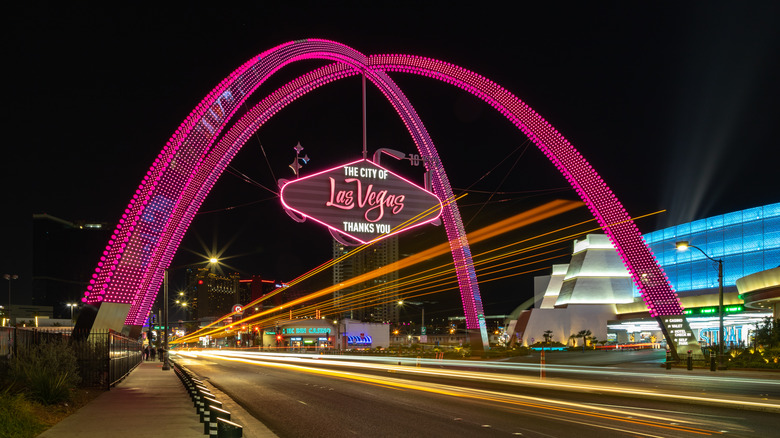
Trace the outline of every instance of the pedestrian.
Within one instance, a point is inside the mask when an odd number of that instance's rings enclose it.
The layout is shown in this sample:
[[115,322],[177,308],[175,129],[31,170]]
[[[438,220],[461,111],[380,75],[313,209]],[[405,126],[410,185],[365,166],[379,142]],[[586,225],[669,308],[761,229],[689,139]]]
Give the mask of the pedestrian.
[[154,346],[151,346],[150,351],[151,360],[154,361],[155,359],[156,354],[156,350]]
[[148,361],[149,359],[150,352],[149,349],[149,345],[146,345],[145,347],[144,345],[143,356],[144,361]]

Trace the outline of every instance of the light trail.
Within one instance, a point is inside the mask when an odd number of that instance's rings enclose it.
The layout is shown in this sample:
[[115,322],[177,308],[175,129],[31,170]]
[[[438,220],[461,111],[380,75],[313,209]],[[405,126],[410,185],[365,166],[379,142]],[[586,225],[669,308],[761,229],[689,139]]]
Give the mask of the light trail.
[[[686,414],[620,406],[635,413],[641,410],[643,418],[616,414],[616,407],[602,404],[584,403],[473,388],[466,388],[443,384],[405,380],[399,377],[388,377],[322,368],[325,364],[332,366],[334,362],[320,359],[296,356],[251,354],[229,351],[207,351],[196,353],[179,353],[185,357],[230,361],[294,371],[359,382],[377,386],[426,392],[445,396],[467,398],[484,402],[509,405],[523,412],[544,411],[544,415],[559,414],[561,420],[581,424],[583,420],[572,416],[586,417],[595,420],[623,423],[632,427],[643,427],[701,435],[715,435],[721,432],[695,426],[695,421],[680,417]],[[716,404],[732,408],[744,406],[746,401],[710,397],[706,398],[679,393],[659,392],[634,388],[618,388],[581,383],[558,379],[544,381],[504,374],[491,374],[454,370],[431,370],[394,366],[377,368],[375,364],[347,361],[341,361],[343,366],[400,373],[445,377],[461,380],[497,382],[521,386],[533,386],[560,391],[609,393],[616,395],[701,404]],[[780,413],[780,405],[767,403],[753,403],[751,408]],[[617,430],[611,425],[592,423],[591,426]],[[653,419],[646,419],[648,411],[652,411]],[[631,433],[644,434],[632,428]]]
[[[705,397],[693,395],[678,391],[658,390],[600,385],[559,378],[542,380],[537,377],[521,376],[496,372],[470,371],[440,368],[441,366],[476,367],[500,369],[527,369],[538,370],[538,366],[511,364],[500,365],[484,363],[475,364],[471,361],[437,360],[428,360],[427,363],[438,368],[428,368],[393,365],[386,363],[390,361],[397,362],[399,358],[385,358],[383,363],[364,362],[364,357],[339,357],[296,355],[242,351],[210,350],[204,350],[197,352],[188,352],[180,351],[175,353],[187,357],[202,357],[249,360],[262,364],[272,363],[267,361],[271,361],[284,363],[283,367],[291,364],[346,367],[378,371],[436,377],[445,377],[459,380],[500,383],[575,392],[602,393],[699,404],[727,406],[733,408],[745,408],[780,413],[780,402],[756,401],[724,395],[721,399],[712,394]],[[561,370],[569,368],[578,373],[585,371],[615,376],[620,375],[636,377],[636,373],[620,372],[613,369],[597,370],[583,366],[578,367],[552,366]],[[780,386],[780,381],[773,381],[739,378],[730,378],[732,382],[749,383],[757,383]],[[721,382],[729,378],[696,376],[704,380],[710,380]],[[665,375],[658,375],[657,377],[672,377]],[[690,379],[689,375],[680,378]],[[653,375],[642,374],[647,377]]]
[[[456,278],[450,275],[455,273],[453,266],[447,269],[423,275],[426,271],[409,275],[402,279],[393,280],[388,282],[343,295],[339,299],[338,306],[353,309],[397,301],[399,297],[411,298],[435,294],[456,289],[458,287]],[[518,264],[497,269],[503,266],[554,252],[560,249],[556,249],[531,256],[476,269],[477,273],[482,276],[480,283],[485,283],[496,280],[524,274],[550,268],[547,264],[535,269],[516,272],[499,277],[485,278],[491,275],[556,259],[560,257],[560,255],[536,259],[526,263]],[[299,314],[306,315],[312,310],[317,309],[323,311],[335,311],[339,310],[333,298],[325,303],[317,303],[307,307],[299,309]],[[416,295],[408,295],[413,291]]]
[[[334,292],[341,289],[359,284],[394,271],[406,268],[444,254],[450,252],[450,242],[445,242],[405,258],[347,280],[337,285],[327,287],[303,297],[291,301],[283,305],[257,313],[234,323],[239,325],[292,307]],[[583,206],[581,201],[572,201],[556,200],[513,216],[470,233],[467,238],[472,245],[503,233],[547,219]],[[224,331],[223,327],[208,329],[236,314],[235,312],[226,315],[194,333],[182,338],[172,341],[173,344],[185,342],[196,342],[200,336],[216,334]],[[256,305],[281,291],[267,295],[247,305],[247,307]],[[296,281],[302,281],[300,276]]]
[[[292,306],[307,302],[343,287],[349,287],[356,284],[350,280],[300,298],[292,303],[287,303],[289,318],[313,316],[316,310],[327,312],[341,311],[339,307],[362,308],[391,302],[404,295],[407,299],[446,292],[458,288],[454,278],[448,276],[454,273],[454,267],[449,263],[406,276],[402,281],[398,279],[340,296],[338,304],[332,299],[291,310]],[[554,251],[541,252],[527,257],[496,263],[500,260],[571,240],[586,233],[601,230],[594,228],[489,257],[484,257],[489,254],[592,222],[594,218],[571,225],[567,226],[483,252],[474,256],[474,267],[491,264],[476,270],[482,278],[480,282],[485,283],[527,274],[548,268],[547,265],[534,269],[510,273],[499,277],[485,278],[490,275],[556,258],[541,259],[499,270],[500,266],[550,253]],[[528,220],[534,221],[539,220],[552,209],[563,208],[565,212],[577,207],[581,203],[568,201],[554,201],[538,208],[520,214],[488,226],[469,234],[469,239],[474,243],[495,236],[496,230],[506,232],[529,224]],[[196,332],[171,342],[175,344],[196,341],[198,336],[226,337],[248,324],[249,329],[257,325],[264,325],[279,320],[279,312],[286,306],[282,305],[272,309],[241,319],[230,326],[227,331],[223,325],[206,331],[233,314],[228,314]],[[299,278],[308,277],[357,252],[368,246],[364,245],[357,249],[322,265]],[[280,289],[248,304],[247,307],[254,305],[280,292]],[[636,220],[663,212],[662,210],[633,218]],[[444,277],[445,278],[420,285],[421,280]],[[403,294],[414,289],[415,295]],[[530,219],[526,216],[530,213],[537,216]],[[372,278],[385,274],[377,274]],[[405,285],[404,289],[397,288]]]
[[[339,257],[325,262],[311,270],[292,280],[286,283],[286,287],[280,288],[261,297],[245,305],[247,307],[251,307],[271,298],[292,286],[299,283],[308,278],[329,268],[339,262],[354,255],[370,246],[382,236],[378,236],[377,238],[370,242],[360,245],[350,252]],[[171,342],[174,344],[182,342],[196,341],[199,336],[204,336],[219,332],[221,328],[213,329],[212,332],[204,332],[204,331],[237,314],[239,312],[232,312],[221,317],[204,327],[185,337]],[[428,214],[432,209],[437,207],[433,207],[420,213],[394,228],[391,232],[396,232],[412,225],[417,221]],[[442,202],[444,206],[457,201],[468,194],[462,194],[456,197],[448,199]],[[243,323],[253,318],[246,318],[236,323],[239,324]]]

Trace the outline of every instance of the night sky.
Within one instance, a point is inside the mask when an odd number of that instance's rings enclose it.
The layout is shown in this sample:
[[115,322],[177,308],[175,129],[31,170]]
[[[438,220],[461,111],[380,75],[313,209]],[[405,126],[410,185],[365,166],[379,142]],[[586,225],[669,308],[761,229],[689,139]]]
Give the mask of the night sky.
[[[777,185],[780,85],[780,9],[775,2],[548,2],[511,8],[500,3],[421,2],[296,2],[294,7],[267,4],[244,7],[212,7],[183,3],[177,7],[137,1],[124,7],[69,4],[12,10],[6,17],[6,87],[4,185],[2,272],[20,273],[19,289],[30,287],[32,213],[46,213],[63,219],[101,221],[114,226],[148,167],[183,119],[220,80],[254,55],[290,40],[312,37],[336,40],[367,54],[402,53],[438,58],[477,72],[508,89],[546,118],[589,160],[634,217],[666,208],[667,212],[638,223],[644,232],[700,218],[780,201]],[[278,178],[290,178],[295,146],[299,141],[311,160],[302,173],[360,158],[362,137],[360,81],[356,76],[316,90],[277,114],[243,149],[202,206],[172,265],[198,262],[207,249],[224,250],[225,264],[241,272],[286,281],[330,258],[330,235],[316,224],[296,224],[285,215],[273,193]],[[555,198],[575,199],[562,176],[518,130],[486,104],[450,86],[426,78],[392,73],[429,129],[456,192],[470,191],[461,204],[468,231]],[[368,84],[368,150],[387,147],[415,153],[410,137],[383,97]],[[483,296],[487,313],[506,313],[530,296],[529,276]],[[310,62],[281,71],[271,85],[286,82],[324,62]],[[421,171],[399,162],[386,164],[396,171],[421,182]],[[441,227],[427,233],[431,242],[443,239]],[[97,260],[97,254],[77,253],[72,256]]]

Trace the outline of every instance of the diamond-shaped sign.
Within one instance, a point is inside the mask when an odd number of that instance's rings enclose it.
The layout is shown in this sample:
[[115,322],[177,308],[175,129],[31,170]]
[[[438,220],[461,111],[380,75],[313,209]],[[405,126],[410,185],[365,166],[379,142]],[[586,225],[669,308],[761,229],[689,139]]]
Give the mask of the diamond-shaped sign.
[[432,193],[368,160],[359,160],[312,175],[287,182],[281,188],[281,199],[284,207],[324,225],[361,243],[372,241],[434,221],[440,216],[442,208],[440,200]]

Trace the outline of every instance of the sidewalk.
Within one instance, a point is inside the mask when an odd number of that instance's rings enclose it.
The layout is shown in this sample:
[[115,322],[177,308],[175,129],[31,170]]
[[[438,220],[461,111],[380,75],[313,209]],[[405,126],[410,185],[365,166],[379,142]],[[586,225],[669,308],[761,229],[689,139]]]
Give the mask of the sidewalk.
[[43,438],[98,437],[124,438],[153,437],[185,437],[200,438],[204,437],[204,428],[184,387],[172,369],[167,371],[162,371],[162,363],[158,361],[148,361],[140,364],[127,378],[39,436]]

